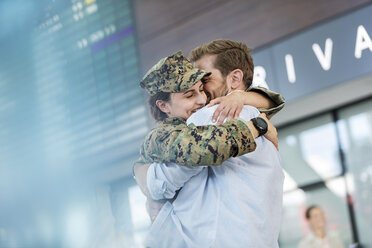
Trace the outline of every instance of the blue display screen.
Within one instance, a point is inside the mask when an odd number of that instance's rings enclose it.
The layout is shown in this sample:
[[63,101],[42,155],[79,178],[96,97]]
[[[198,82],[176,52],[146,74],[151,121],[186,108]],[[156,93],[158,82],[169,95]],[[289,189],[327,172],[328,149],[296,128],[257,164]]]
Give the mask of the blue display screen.
[[[97,184],[107,183],[131,176],[133,162],[138,158],[140,145],[149,128],[148,114],[145,105],[144,94],[139,85],[140,74],[136,33],[132,3],[128,0],[43,0],[39,1],[5,0],[0,3],[0,247],[44,247],[40,242],[44,227],[37,224],[39,216],[50,221],[50,229],[59,234],[70,205],[78,198],[87,208],[82,207],[84,214],[94,206],[94,190]],[[56,235],[50,238],[52,247],[64,237]],[[96,212],[92,211],[90,216],[97,216]]]
[[[139,66],[137,44],[131,2],[124,0],[117,1],[113,0],[101,1],[87,0],[85,1],[63,1],[63,4],[55,1],[46,1],[35,6],[24,1],[16,1],[18,10],[23,5],[32,10],[39,9],[38,15],[34,14],[29,18],[30,24],[22,23],[21,27],[0,36],[1,40],[0,52],[1,56],[0,67],[0,117],[1,121],[0,142],[0,159],[2,166],[37,166],[90,169],[115,164],[130,164],[138,156],[139,144],[148,129],[148,123],[143,94],[139,86]],[[15,4],[8,0],[1,7],[9,7]]]

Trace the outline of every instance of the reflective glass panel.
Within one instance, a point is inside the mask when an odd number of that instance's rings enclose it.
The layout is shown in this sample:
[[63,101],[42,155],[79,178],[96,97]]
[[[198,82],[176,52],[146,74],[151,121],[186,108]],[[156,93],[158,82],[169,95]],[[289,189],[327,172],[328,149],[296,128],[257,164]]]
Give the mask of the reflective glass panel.
[[297,186],[305,185],[321,181],[340,175],[342,172],[342,168],[340,164],[340,160],[335,125],[332,120],[330,115],[323,115],[323,116],[279,129],[279,145],[283,168],[284,168],[287,174],[285,181],[285,190],[293,189]]
[[342,146],[345,156],[347,171],[349,175],[348,187],[354,201],[355,213],[358,233],[361,244],[365,247],[372,247],[372,238],[371,234],[372,226],[372,99],[352,106],[339,111],[339,119],[338,126],[341,134]]

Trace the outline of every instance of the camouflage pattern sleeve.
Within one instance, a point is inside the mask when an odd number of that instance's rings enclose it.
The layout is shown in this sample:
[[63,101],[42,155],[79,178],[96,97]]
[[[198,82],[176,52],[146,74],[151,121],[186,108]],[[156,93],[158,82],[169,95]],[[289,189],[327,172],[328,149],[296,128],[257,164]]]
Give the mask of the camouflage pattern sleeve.
[[238,119],[231,121],[219,126],[210,125],[197,127],[192,124],[188,126],[185,123],[177,125],[161,125],[157,128],[152,130],[147,136],[141,147],[140,156],[141,163],[149,163],[158,162],[165,163],[174,162],[182,165],[193,166],[219,165],[226,160],[231,157],[239,156],[255,150],[256,144],[253,136],[247,125],[244,121]]
[[257,86],[256,87],[252,87],[247,90],[249,91],[253,91],[265,96],[272,100],[275,104],[277,106],[273,106],[275,107],[269,109],[259,108],[257,109],[262,113],[266,113],[268,119],[269,119],[279,112],[284,106],[285,104],[285,99],[280,94],[267,89],[263,87]]

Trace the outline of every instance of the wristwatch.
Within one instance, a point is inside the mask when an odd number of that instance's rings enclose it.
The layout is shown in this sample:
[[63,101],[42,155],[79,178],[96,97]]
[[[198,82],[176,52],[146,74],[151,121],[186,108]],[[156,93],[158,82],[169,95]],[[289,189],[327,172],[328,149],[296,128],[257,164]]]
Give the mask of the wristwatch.
[[252,119],[251,120],[254,126],[258,131],[259,134],[258,137],[263,135],[266,134],[266,133],[268,129],[268,125],[266,121],[262,118],[261,117],[257,117]]

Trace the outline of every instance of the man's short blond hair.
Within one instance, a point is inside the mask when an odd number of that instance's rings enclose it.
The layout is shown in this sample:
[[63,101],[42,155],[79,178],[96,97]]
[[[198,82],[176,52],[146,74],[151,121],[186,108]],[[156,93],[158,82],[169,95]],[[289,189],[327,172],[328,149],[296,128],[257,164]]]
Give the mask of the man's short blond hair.
[[232,40],[222,39],[218,39],[207,43],[206,43],[192,50],[190,54],[190,61],[194,62],[200,59],[205,55],[217,55],[214,63],[214,67],[219,70],[224,77],[225,77],[232,71],[236,69],[241,69],[243,72],[243,81],[247,89],[251,86],[253,78],[254,66],[253,60],[250,54],[252,49],[247,47],[244,43],[238,42]]

